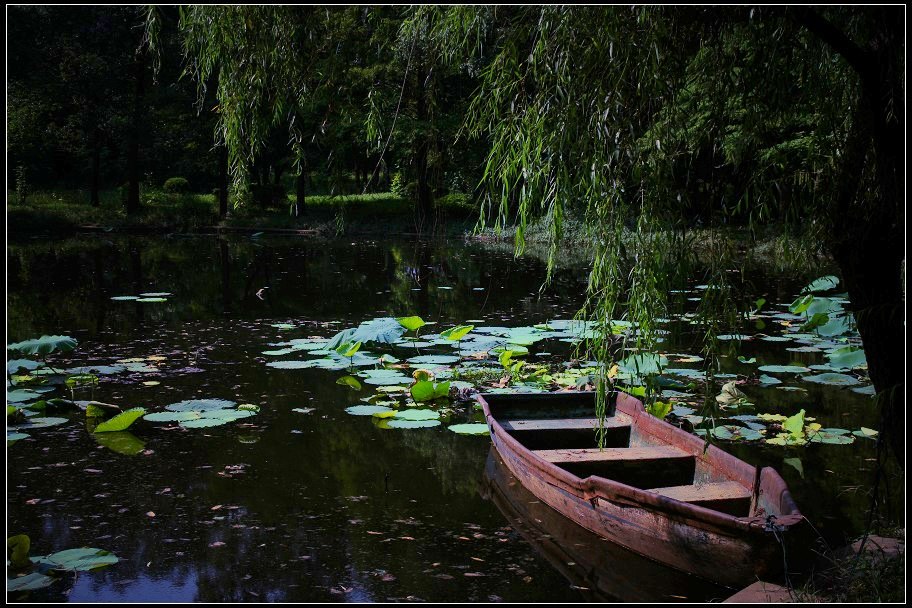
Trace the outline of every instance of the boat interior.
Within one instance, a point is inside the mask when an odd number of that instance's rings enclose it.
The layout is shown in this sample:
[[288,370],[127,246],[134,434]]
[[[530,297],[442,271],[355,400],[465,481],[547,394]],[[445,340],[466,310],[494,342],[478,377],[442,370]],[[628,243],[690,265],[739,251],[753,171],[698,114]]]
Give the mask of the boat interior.
[[[599,450],[595,429],[600,423],[594,416],[594,393],[559,393],[546,395],[484,395],[492,415],[507,433],[536,455],[578,477],[597,476],[674,499],[738,517],[751,516],[755,468],[724,453],[727,463],[719,463],[718,450],[704,451],[702,439],[643,414],[632,416],[621,411],[610,411],[604,421],[604,446]],[[733,468],[732,461],[739,465]]]

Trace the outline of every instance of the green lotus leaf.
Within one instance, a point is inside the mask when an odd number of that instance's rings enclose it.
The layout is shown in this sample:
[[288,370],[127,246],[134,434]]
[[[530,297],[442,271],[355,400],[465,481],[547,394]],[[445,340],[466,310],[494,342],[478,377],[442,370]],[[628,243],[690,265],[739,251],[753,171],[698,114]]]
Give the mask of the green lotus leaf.
[[851,386],[859,384],[861,383],[856,377],[844,374],[836,373],[825,373],[817,375],[806,376],[801,379],[810,382],[835,386]]
[[459,341],[466,335],[474,329],[474,325],[460,325],[444,331],[440,333],[441,337],[447,340],[454,341]]
[[833,289],[838,286],[839,280],[836,276],[828,275],[819,278],[815,280],[802,289],[802,293],[812,292],[827,291]]
[[146,409],[141,407],[137,407],[125,411],[117,415],[112,418],[97,425],[94,430],[94,433],[99,433],[124,431],[137,419],[141,417],[146,413]]
[[411,331],[415,331],[426,325],[426,322],[419,316],[411,316],[407,317],[399,317],[395,320],[403,327],[407,330]]
[[371,416],[375,414],[380,413],[395,411],[388,407],[375,405],[357,405],[346,408],[346,412],[352,415],[361,416]]
[[758,371],[770,373],[806,373],[812,370],[804,366],[790,365],[766,365],[758,368]]
[[38,355],[45,356],[54,352],[68,352],[74,350],[78,344],[77,340],[68,336],[62,336],[58,335],[50,336],[45,335],[40,338],[28,340],[7,345],[8,351],[15,351],[30,355]]
[[386,428],[407,429],[426,428],[430,428],[438,426],[442,423],[438,420],[402,420],[404,419],[392,418],[394,419],[382,420],[380,424],[385,424]]
[[152,422],[182,422],[201,418],[198,411],[189,411],[169,412],[167,411],[148,414],[144,415],[144,420]]
[[197,399],[181,401],[176,403],[165,406],[166,410],[177,412],[186,411],[203,411],[225,409],[232,408],[237,405],[235,402],[223,399],[210,398],[208,399]]
[[58,579],[35,572],[33,572],[23,576],[9,579],[7,579],[7,592],[31,591],[47,587],[52,584]]

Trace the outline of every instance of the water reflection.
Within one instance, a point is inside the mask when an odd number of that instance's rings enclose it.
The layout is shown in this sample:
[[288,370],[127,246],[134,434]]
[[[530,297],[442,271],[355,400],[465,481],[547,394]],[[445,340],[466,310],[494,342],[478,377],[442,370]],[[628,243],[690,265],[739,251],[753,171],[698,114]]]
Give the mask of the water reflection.
[[608,602],[697,602],[718,601],[732,594],[731,590],[707,583],[681,572],[668,568],[603,539],[576,524],[540,501],[515,479],[492,446],[486,461],[483,494],[492,501],[515,529],[582,594],[587,601]]
[[[265,367],[267,344],[300,337],[326,336],[376,316],[419,314],[439,329],[479,318],[489,325],[524,325],[573,316],[582,301],[587,269],[563,270],[540,296],[544,265],[463,242],[360,241],[194,237],[79,238],[9,244],[7,317],[9,342],[50,334],[72,335],[80,341],[66,365],[110,364],[122,358],[164,355],[160,373],[139,377],[124,374],[104,376],[95,399],[157,409],[183,399],[211,397],[261,405],[261,414],[240,424],[182,433],[140,423],[130,431],[144,444],[140,455],[121,454],[95,442],[78,413],[68,413],[69,421],[8,448],[8,529],[31,535],[35,555],[83,545],[107,548],[123,558],[114,568],[82,574],[30,599],[94,601],[329,601],[419,599],[446,601],[578,601],[581,596],[552,563],[520,538],[494,505],[477,496],[490,442],[484,437],[460,437],[442,427],[409,431],[381,430],[368,419],[349,416],[343,409],[371,395],[334,384],[336,375],[319,369],[281,370]],[[874,444],[860,441],[850,446],[814,446],[806,449],[727,444],[725,448],[748,462],[774,466],[783,474],[803,512],[835,543],[863,529]],[[830,387],[808,386],[806,394],[745,387],[754,396],[765,397],[764,409],[791,412],[804,408],[826,426],[876,426],[876,412],[860,395]],[[650,591],[672,576],[622,570],[634,557],[624,557],[613,569],[628,572],[622,582],[606,574],[580,585],[607,598],[626,598]],[[805,283],[806,276],[782,279],[757,274],[752,277],[770,302],[784,301]],[[664,343],[669,352],[698,353],[702,337],[694,327],[680,322]],[[752,341],[737,353],[771,363],[787,363],[794,357],[774,342]],[[151,291],[173,293],[165,303],[115,302],[109,298]],[[666,594],[705,599],[700,581],[684,581]],[[554,363],[569,357],[570,344],[549,342],[532,348],[554,352]],[[723,372],[751,373],[733,357],[723,360]],[[804,460],[803,476],[782,461],[793,456]],[[822,354],[806,353],[801,361],[819,362]],[[585,564],[584,554],[561,560]],[[466,407],[458,415],[468,419],[475,413]],[[294,408],[314,408],[311,414],[294,413]],[[274,326],[291,321],[293,331]]]

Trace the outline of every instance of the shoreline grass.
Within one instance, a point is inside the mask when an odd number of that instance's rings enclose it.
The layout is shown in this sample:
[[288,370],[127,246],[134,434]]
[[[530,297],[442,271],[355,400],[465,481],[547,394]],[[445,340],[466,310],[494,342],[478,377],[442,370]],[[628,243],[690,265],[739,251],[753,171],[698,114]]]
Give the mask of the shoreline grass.
[[[272,229],[285,229],[314,231],[322,235],[345,234],[392,234],[417,232],[415,209],[412,202],[391,193],[375,193],[360,195],[316,195],[307,197],[297,216],[293,215],[294,196],[289,196],[287,201],[266,208],[252,203],[230,211],[228,218],[220,219],[218,213],[218,202],[214,194],[170,194],[157,189],[143,192],[139,213],[131,216],[126,215],[119,190],[106,190],[101,193],[99,207],[90,206],[88,192],[73,190],[32,192],[23,203],[15,202],[15,193],[7,192],[7,237],[13,239],[43,234],[66,234],[90,231],[122,232],[126,233],[211,232],[220,227],[266,231]],[[477,213],[462,195],[448,195],[435,201],[434,215],[425,222],[422,232],[431,235],[460,236],[474,227]]]

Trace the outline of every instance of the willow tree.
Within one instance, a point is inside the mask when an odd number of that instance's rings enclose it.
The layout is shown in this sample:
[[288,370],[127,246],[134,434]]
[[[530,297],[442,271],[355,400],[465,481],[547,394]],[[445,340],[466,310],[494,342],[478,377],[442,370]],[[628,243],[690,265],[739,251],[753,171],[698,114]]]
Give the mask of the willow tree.
[[[669,276],[680,247],[671,237],[685,221],[683,210],[698,204],[711,206],[715,217],[744,217],[753,228],[774,221],[803,236],[806,243],[823,244],[841,269],[883,416],[882,428],[900,462],[904,456],[904,16],[902,7],[768,8],[554,7],[423,7],[405,27],[429,28],[442,56],[455,64],[484,55],[489,57],[466,124],[467,136],[490,137],[483,216],[498,226],[517,224],[516,251],[524,249],[523,231],[531,218],[545,216],[551,225],[551,270],[568,209],[582,209],[594,237],[595,259],[588,286],[587,314],[609,335],[610,322],[622,313],[638,326],[637,347],[652,348],[656,345],[656,321],[666,311]],[[724,251],[714,259],[704,305],[731,301]],[[603,361],[613,357],[609,340],[595,344]],[[712,354],[713,330],[723,325],[708,324],[707,351]],[[703,190],[694,189],[694,175],[708,176]]]

